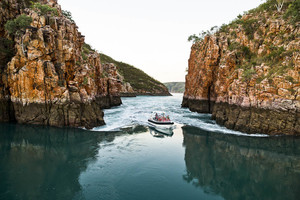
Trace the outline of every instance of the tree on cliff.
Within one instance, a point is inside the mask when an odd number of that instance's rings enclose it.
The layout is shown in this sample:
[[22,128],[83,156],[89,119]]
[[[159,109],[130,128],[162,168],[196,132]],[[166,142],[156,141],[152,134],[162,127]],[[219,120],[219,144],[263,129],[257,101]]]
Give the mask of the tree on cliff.
[[[283,8],[288,6],[292,3],[294,3],[299,0],[267,0],[265,4],[265,5],[269,5],[274,8],[276,8],[277,12],[281,12]],[[299,10],[298,11],[299,13]]]
[[[24,14],[23,14],[12,20],[8,20],[6,24],[5,25],[5,29],[9,35],[16,37],[18,37],[25,33],[26,28],[30,27],[31,21],[32,23],[32,18]],[[24,48],[22,37],[21,36],[22,49],[23,53],[25,53]]]
[[198,36],[195,34],[189,36],[188,38],[188,42],[189,42],[193,41],[191,42],[195,43],[202,40],[207,36],[211,35],[217,32],[219,28],[217,27],[219,26],[214,26],[212,27],[211,28],[211,29],[206,31],[202,31],[202,32],[198,34]]
[[68,19],[72,22],[74,22],[72,15],[72,13],[70,11],[66,10],[62,10],[62,14]]
[[285,3],[295,2],[297,0],[276,0],[275,5],[276,8],[278,12],[282,12],[281,11]]
[[39,15],[44,15],[51,14],[52,16],[55,15],[57,16],[58,14],[58,12],[56,8],[53,8],[48,5],[39,3],[40,2],[32,2],[31,8],[36,11]]
[[32,18],[24,14],[23,14],[12,20],[7,21],[7,23],[5,25],[5,29],[8,33],[9,34],[15,36],[19,35],[24,32],[25,32],[25,29],[29,27],[32,21]]
[[278,12],[280,12],[285,2],[285,0],[276,0],[276,2],[275,7],[276,7]]

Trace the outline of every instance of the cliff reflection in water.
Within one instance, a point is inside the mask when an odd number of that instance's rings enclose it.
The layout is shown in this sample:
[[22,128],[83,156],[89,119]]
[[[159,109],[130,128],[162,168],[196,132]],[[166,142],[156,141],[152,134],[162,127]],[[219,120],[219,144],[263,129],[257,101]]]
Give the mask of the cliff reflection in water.
[[0,124],[0,175],[1,179],[0,184],[0,199],[72,199],[77,192],[80,192],[81,188],[78,178],[81,172],[85,170],[89,162],[93,161],[96,157],[98,150],[98,143],[105,140],[110,141],[114,140],[115,134],[99,134],[77,129],[63,129],[47,127],[17,125],[9,124]]
[[184,145],[186,147],[185,158],[187,174],[183,176],[184,180],[204,189],[206,192],[210,192],[221,195],[224,199],[298,199],[300,195],[300,138],[282,137],[254,138],[256,137],[243,137],[213,133],[209,133],[202,130],[189,127],[183,127]]

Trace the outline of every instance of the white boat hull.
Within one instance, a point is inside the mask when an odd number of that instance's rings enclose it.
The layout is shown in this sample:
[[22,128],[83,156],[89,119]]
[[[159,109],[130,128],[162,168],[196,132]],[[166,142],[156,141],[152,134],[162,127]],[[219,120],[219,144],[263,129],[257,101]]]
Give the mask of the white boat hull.
[[171,129],[175,127],[175,125],[173,124],[158,124],[148,121],[148,122],[151,126],[156,128],[159,129]]

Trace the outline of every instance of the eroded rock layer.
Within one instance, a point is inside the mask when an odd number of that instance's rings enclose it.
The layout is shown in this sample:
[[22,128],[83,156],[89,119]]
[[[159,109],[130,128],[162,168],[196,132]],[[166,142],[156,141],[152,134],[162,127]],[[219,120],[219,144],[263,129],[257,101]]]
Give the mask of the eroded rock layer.
[[[114,77],[114,71],[104,69],[101,65],[99,53],[93,51],[87,52],[83,57],[82,52],[82,47],[84,43],[84,37],[78,30],[76,24],[64,16],[61,9],[56,0],[44,1],[39,1],[57,10],[57,15],[50,13],[43,15],[35,9],[29,9],[27,1],[7,0],[0,1],[0,34],[1,40],[8,40],[13,41],[15,49],[12,57],[8,63],[1,61],[0,96],[0,121],[15,121],[21,123],[38,124],[56,126],[64,126],[92,128],[104,124],[102,108],[107,108],[121,104],[119,93],[121,86],[120,81]],[[9,20],[15,18],[21,14],[24,14],[32,18],[32,22],[28,28],[21,34],[13,36],[9,35],[4,28],[4,24]]]
[[280,12],[274,11],[269,11],[253,10],[239,19],[224,27],[214,34],[207,35],[203,40],[197,42],[192,46],[190,55],[188,73],[186,77],[186,84],[182,107],[188,107],[193,111],[204,113],[212,113],[212,116],[219,124],[224,125],[228,128],[249,133],[263,133],[273,135],[281,134],[290,135],[300,135],[300,36],[299,21],[291,23],[292,18],[288,18],[286,14],[291,6],[285,5],[284,9]]

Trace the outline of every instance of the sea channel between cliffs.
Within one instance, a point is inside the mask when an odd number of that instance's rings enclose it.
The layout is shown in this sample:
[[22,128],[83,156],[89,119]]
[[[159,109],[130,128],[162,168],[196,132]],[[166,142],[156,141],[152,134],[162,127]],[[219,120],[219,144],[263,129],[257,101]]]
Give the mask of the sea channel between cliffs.
[[[204,199],[210,200],[271,199],[280,199],[298,200],[300,195],[300,28],[300,0],[268,0],[257,8],[240,15],[230,23],[202,34],[188,37],[193,40],[185,82],[170,82],[163,84],[139,69],[99,52],[86,43],[85,36],[81,34],[70,12],[62,9],[57,0],[0,0],[0,199],[16,200],[33,199],[111,200]],[[75,1],[70,1],[79,8],[82,19],[90,14],[90,7],[97,9],[97,14],[108,11],[108,16],[88,18],[93,23],[92,28],[100,27],[96,40],[109,39],[100,34],[108,33],[113,35],[104,23],[113,15],[122,15],[120,10],[115,7],[116,1]],[[160,58],[147,53],[144,48],[150,49],[146,42],[150,41],[173,69],[164,74],[163,70],[158,71],[166,76],[174,70],[173,59],[178,54],[172,54],[172,59],[166,59],[166,51],[151,37],[138,30],[134,33],[141,35],[143,40],[133,38],[143,46],[120,45],[121,37],[113,38],[119,47],[123,46],[131,50],[136,49],[152,60]],[[147,123],[152,111],[164,111],[176,125],[166,132]],[[137,19],[145,25],[150,34],[162,37],[162,29],[153,28],[145,22],[140,8]],[[157,1],[157,7],[170,20],[169,9],[180,1],[170,1],[165,10],[161,1]],[[135,14],[123,8],[122,3],[136,8],[137,1],[120,1],[118,5],[126,14]],[[122,31],[115,31],[120,37],[128,26],[109,23]],[[178,46],[175,37],[168,35],[173,41],[167,48]],[[111,3],[112,11],[99,5]],[[181,21],[175,17],[176,31]],[[273,4],[284,2],[279,10]],[[180,8],[186,3],[188,11],[191,6],[182,0]],[[83,16],[83,4],[89,13]],[[152,18],[154,12],[146,6]],[[170,95],[169,91],[184,92]],[[139,1],[139,5],[148,5],[143,1]],[[132,54],[138,60],[140,54]],[[123,58],[128,56],[121,51]],[[155,5],[155,1],[148,2]]]
[[[146,199],[209,199],[213,200],[228,199],[241,199],[245,197],[252,197],[256,199],[297,199],[299,193],[300,177],[300,141],[298,137],[274,137],[260,134],[252,135],[230,130],[220,126],[213,121],[210,114],[201,114],[190,111],[186,108],[181,108],[182,95],[176,95],[163,97],[139,96],[135,98],[122,98],[123,105],[109,109],[104,109],[106,125],[95,128],[91,131],[68,127],[62,128],[29,125],[0,123],[0,171],[1,175],[0,188],[0,197],[4,199],[98,199],[102,200],[113,199],[131,200]],[[168,136],[148,127],[145,122],[153,109],[167,111],[177,124],[173,134]]]

